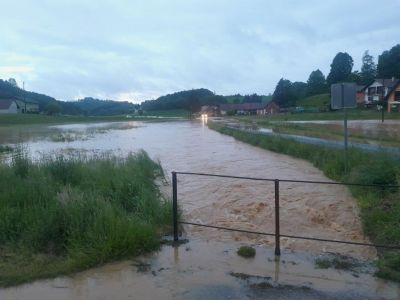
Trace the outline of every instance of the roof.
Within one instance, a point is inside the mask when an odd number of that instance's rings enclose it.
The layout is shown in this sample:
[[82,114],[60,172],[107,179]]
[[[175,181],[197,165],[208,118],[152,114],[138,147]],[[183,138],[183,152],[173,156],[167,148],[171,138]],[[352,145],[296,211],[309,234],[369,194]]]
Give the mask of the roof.
[[39,103],[35,100],[30,99],[26,99],[22,97],[18,96],[10,96],[8,97],[0,98],[0,101],[7,100],[21,101],[22,102],[34,104],[38,104]]
[[265,109],[263,108],[267,107],[268,103],[243,103],[241,104],[220,104],[220,109],[224,111],[245,110],[250,110]]
[[393,91],[395,91],[400,84],[400,80],[397,80],[397,83],[389,89],[389,90],[386,96],[385,95],[385,100],[387,100]]
[[216,106],[203,106],[200,111],[200,113],[211,112],[213,112],[219,108]]
[[358,92],[362,92],[364,90],[365,86],[363,85],[356,85],[356,91]]
[[0,109],[4,110],[5,109],[9,109],[9,108],[14,101],[15,100],[9,99],[0,99]]
[[276,102],[272,101],[268,102],[270,103],[267,103],[266,107],[269,107],[274,106],[278,108],[279,108],[279,106]]
[[379,79],[375,79],[364,87],[363,89],[365,90],[366,89],[375,82],[377,82],[383,85],[383,86],[388,88],[389,90],[393,88],[399,81],[399,79],[393,78],[388,79],[388,78]]

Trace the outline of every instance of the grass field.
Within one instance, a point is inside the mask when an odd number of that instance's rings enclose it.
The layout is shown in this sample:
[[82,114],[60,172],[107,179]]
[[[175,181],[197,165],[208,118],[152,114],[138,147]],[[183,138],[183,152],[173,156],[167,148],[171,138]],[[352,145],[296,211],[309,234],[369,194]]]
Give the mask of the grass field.
[[[298,142],[277,137],[248,133],[224,127],[214,123],[209,123],[209,127],[221,133],[232,136],[236,139],[265,149],[310,161],[313,165],[322,170],[326,176],[336,181],[383,185],[400,185],[400,160],[385,155],[366,153],[352,148],[348,154],[348,166],[344,165],[344,155],[342,151],[314,145],[304,144]],[[374,243],[400,246],[400,192],[398,188],[388,188],[384,189],[378,188],[354,187],[350,190],[358,201],[365,232]],[[384,278],[400,281],[400,251],[392,251],[379,249],[380,260],[378,264],[379,270],[377,275]]]
[[[344,116],[343,111],[339,111],[334,111],[314,113],[285,113],[272,115],[267,117],[252,116],[234,117],[238,119],[238,120],[250,122],[255,122],[260,124],[267,123],[271,121],[299,121],[322,120],[320,121],[329,120],[343,120]],[[348,120],[381,120],[382,113],[378,111],[368,110],[357,108],[347,110]],[[391,113],[385,113],[385,119],[390,120],[400,120],[400,113],[393,112]]]
[[110,261],[136,255],[157,249],[160,245],[160,235],[169,228],[172,208],[169,201],[163,200],[155,183],[156,179],[163,176],[160,165],[151,160],[144,151],[123,159],[110,156],[104,156],[90,159],[85,157],[67,158],[61,156],[54,158],[44,158],[38,163],[33,163],[20,151],[14,158],[11,165],[0,165],[0,271],[0,286],[15,285],[35,279],[71,273]]
[[296,106],[307,108],[317,108],[321,111],[324,111],[328,109],[330,102],[330,95],[328,94],[320,94],[312,96],[296,101]]
[[[344,137],[344,133],[343,124],[329,124],[307,123],[272,122],[267,123],[263,123],[263,127],[272,129],[276,133],[280,133],[304,136],[320,138],[328,140],[343,141]],[[373,129],[366,130],[362,130],[362,126],[355,128],[348,128],[348,141],[354,143],[371,144],[392,147],[400,147],[400,132],[395,131],[376,126],[374,131]]]
[[143,116],[152,116],[163,117],[188,118],[188,111],[183,109],[172,109],[170,110],[161,110],[151,111],[147,111],[143,113]]

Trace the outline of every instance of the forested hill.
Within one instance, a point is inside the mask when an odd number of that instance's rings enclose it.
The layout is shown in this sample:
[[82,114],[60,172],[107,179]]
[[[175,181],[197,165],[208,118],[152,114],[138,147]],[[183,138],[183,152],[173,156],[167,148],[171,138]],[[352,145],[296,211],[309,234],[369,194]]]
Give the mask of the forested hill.
[[140,106],[126,101],[101,100],[89,97],[78,101],[70,102],[71,103],[81,110],[84,114],[93,116],[108,115],[119,115],[123,114],[132,113]]
[[239,94],[226,96],[217,95],[207,89],[201,88],[199,89],[195,89],[182,91],[160,97],[155,100],[150,100],[142,102],[141,106],[143,110],[147,111],[156,110],[183,109],[187,110],[198,111],[202,105],[214,105],[228,103],[265,102],[269,102],[272,96],[264,96],[255,94],[243,96]]
[[0,79],[0,99],[12,97],[23,99],[29,101],[37,102],[39,105],[39,110],[43,112],[48,104],[53,103],[57,103],[62,101],[58,101],[52,97],[46,95],[28,91],[26,91],[18,87],[15,83],[11,83],[11,78],[8,82]]
[[86,98],[76,101],[59,101],[52,97],[42,94],[23,90],[16,85],[15,81],[11,80],[5,81],[0,79],[0,99],[14,97],[23,100],[37,102],[39,106],[39,111],[42,113],[59,113],[67,115],[89,115],[93,116],[100,115],[114,115],[130,113],[134,111],[139,106],[132,103],[108,100],[102,100],[91,98]]
[[208,89],[201,88],[199,89],[187,90],[165,95],[160,97],[155,100],[149,100],[142,102],[141,106],[143,110],[157,110],[180,109],[185,109],[189,110],[192,105],[199,106],[207,104],[211,104],[215,102],[220,103],[224,103],[227,101],[222,97],[216,95]]

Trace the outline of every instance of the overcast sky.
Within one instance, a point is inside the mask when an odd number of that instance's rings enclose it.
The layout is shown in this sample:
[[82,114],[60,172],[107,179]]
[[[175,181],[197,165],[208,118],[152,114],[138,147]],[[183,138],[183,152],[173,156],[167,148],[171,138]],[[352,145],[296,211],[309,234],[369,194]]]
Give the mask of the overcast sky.
[[354,69],[360,69],[362,53],[368,49],[376,61],[379,54],[400,42],[400,0],[362,1],[321,1],[185,0],[132,1],[104,0],[71,0],[37,1],[0,0],[0,79],[15,78],[20,86],[24,80],[26,89],[47,94],[61,100],[71,100],[88,96],[137,102],[180,90],[204,87],[223,95],[239,93],[244,94],[256,93],[265,94],[272,93],[278,80],[282,77],[295,81],[306,81],[311,71],[319,68],[327,76],[333,58],[338,51],[347,52],[354,58]]

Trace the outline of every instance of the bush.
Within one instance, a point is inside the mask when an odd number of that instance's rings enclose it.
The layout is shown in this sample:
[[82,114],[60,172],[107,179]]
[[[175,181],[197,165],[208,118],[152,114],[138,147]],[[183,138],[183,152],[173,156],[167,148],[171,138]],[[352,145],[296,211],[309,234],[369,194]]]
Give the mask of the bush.
[[255,256],[256,255],[256,251],[255,248],[248,246],[242,246],[238,249],[237,254],[240,256],[247,258],[251,258]]
[[[59,157],[42,159],[39,163],[33,163],[24,155],[16,156],[10,165],[0,165],[0,227],[0,252],[12,253],[10,259],[0,262],[0,285],[14,284],[35,278],[50,276],[75,271],[108,261],[157,249],[160,244],[159,235],[169,227],[172,209],[169,201],[163,200],[154,180],[163,173],[160,165],[151,160],[145,152],[140,152],[125,159],[108,156],[93,158],[78,157],[74,158]],[[47,259],[35,259],[43,256]]]

